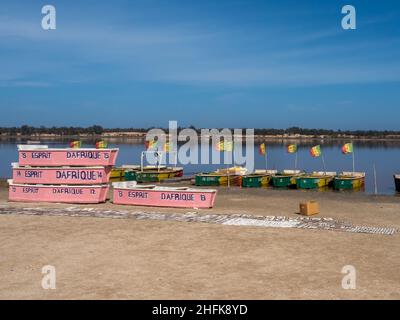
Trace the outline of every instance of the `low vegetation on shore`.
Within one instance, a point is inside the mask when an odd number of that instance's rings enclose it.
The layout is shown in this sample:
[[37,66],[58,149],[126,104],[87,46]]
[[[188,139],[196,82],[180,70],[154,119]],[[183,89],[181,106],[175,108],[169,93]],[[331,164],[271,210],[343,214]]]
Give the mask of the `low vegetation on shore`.
[[[24,125],[20,127],[0,127],[0,137],[7,138],[23,137],[34,138],[49,138],[53,137],[57,138],[64,137],[101,137],[108,138],[121,137],[144,138],[148,130],[153,128],[104,128],[99,125],[95,125],[87,127],[47,127],[43,126],[37,127]],[[348,130],[312,129],[306,128],[293,127],[285,129],[257,128],[254,131],[256,137],[265,138],[291,138],[306,139],[321,138],[344,139],[389,139],[400,140],[400,131],[386,130]],[[202,129],[192,126],[188,127],[195,130],[200,134]],[[169,129],[162,129],[167,133]],[[178,128],[178,132],[184,128]]]

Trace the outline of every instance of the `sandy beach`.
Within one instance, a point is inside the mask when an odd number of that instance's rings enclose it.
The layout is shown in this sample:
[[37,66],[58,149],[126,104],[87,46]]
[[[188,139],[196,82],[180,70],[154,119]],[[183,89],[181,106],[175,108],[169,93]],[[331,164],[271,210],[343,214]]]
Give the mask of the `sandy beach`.
[[[352,233],[322,230],[312,230],[223,225],[193,222],[158,221],[66,216],[51,216],[52,209],[68,208],[72,205],[12,203],[7,202],[7,187],[0,188],[0,207],[27,208],[46,208],[45,214],[40,216],[12,214],[0,214],[0,299],[400,299],[400,237],[398,233],[391,235]],[[312,199],[320,202],[321,212],[318,217],[332,218],[363,226],[400,228],[400,196],[368,196],[364,194],[260,189],[220,188],[215,207],[209,210],[175,209],[117,206],[109,202],[101,205],[73,206],[85,208],[100,208],[106,210],[129,210],[133,212],[180,214],[195,211],[200,214],[240,214],[297,217],[299,202]],[[45,290],[41,288],[42,275],[41,270],[44,265],[56,266],[56,290]],[[342,268],[349,264],[356,268],[356,290],[342,289]]]

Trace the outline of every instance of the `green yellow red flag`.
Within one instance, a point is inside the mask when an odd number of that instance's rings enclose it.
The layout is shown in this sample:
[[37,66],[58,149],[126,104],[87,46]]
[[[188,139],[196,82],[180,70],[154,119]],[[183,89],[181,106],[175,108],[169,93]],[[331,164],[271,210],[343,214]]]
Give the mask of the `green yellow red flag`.
[[171,151],[173,147],[173,143],[171,142],[166,142],[164,145],[164,151],[167,152],[171,152]]
[[215,147],[217,151],[221,151],[219,152],[225,151],[229,151],[229,152],[233,151],[233,142],[231,141],[221,141],[217,143]]
[[292,145],[288,145],[287,148],[287,152],[290,153],[296,153],[297,151],[297,144],[290,144]]
[[145,146],[146,150],[152,150],[156,148],[157,146],[157,141],[153,140],[146,140],[145,142]]
[[343,145],[341,151],[342,149],[342,153],[344,154],[353,153],[353,144],[351,143],[347,143]]
[[265,155],[266,153],[266,147],[265,143],[261,143],[263,144],[260,144],[259,148],[259,152],[261,155]]
[[70,148],[81,148],[82,143],[80,142],[82,141],[73,141],[71,142],[70,143]]
[[107,144],[108,146],[107,142],[103,141],[97,141],[95,147],[96,145],[96,149],[102,149],[107,148]]
[[320,145],[317,145],[315,146],[310,149],[310,153],[312,157],[317,157],[321,156],[322,152],[321,151]]

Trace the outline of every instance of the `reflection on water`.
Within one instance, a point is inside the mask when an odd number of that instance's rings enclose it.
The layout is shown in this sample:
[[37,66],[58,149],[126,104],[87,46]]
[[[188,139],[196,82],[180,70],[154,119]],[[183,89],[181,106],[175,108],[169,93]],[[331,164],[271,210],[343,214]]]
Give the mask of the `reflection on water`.
[[[354,141],[354,151],[356,171],[366,172],[365,190],[367,193],[374,193],[373,165],[376,165],[378,194],[395,194],[393,174],[400,173],[400,141]],[[298,168],[309,172],[323,170],[321,158],[312,158],[309,154],[310,147],[316,144],[320,144],[324,157],[327,171],[335,171],[339,173],[343,171],[352,171],[352,156],[341,154],[341,147],[344,142],[328,140],[321,142],[321,140],[313,141],[308,140],[303,142],[295,141],[298,145]],[[291,141],[266,141],[269,169],[281,170],[294,168],[295,155],[286,153],[286,147]],[[116,165],[127,164],[140,164],[140,155],[144,148],[143,143],[136,139],[107,139],[110,147],[116,147],[121,148]],[[26,141],[19,141],[13,140],[0,140],[0,177],[6,178],[11,176],[11,163],[17,161],[17,149],[15,145]],[[184,164],[185,174],[214,171],[224,165],[202,164]],[[40,141],[52,147],[66,147],[71,139]],[[258,154],[258,149],[256,145],[254,158],[256,169],[265,169],[265,158]],[[93,147],[95,140],[83,140],[83,147]]]

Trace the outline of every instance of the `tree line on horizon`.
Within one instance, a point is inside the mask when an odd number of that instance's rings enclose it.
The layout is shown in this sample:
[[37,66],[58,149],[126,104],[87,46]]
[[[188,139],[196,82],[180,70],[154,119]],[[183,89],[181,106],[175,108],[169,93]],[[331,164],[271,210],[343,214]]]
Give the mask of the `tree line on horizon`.
[[[139,132],[144,133],[153,128],[104,128],[99,125],[94,125],[87,127],[47,127],[43,126],[37,127],[25,125],[19,127],[0,127],[0,134],[8,136],[18,136],[16,135],[29,136],[51,134],[61,136],[76,136],[84,134],[87,135],[101,135],[108,132],[118,133],[125,132]],[[324,136],[340,137],[341,136],[362,136],[375,137],[400,136],[400,131],[388,130],[348,130],[314,129],[295,127],[291,127],[286,129],[260,128],[253,129],[256,135],[291,135]],[[197,128],[193,126],[188,127],[200,133],[202,128]],[[178,132],[184,129],[183,127],[178,127]],[[164,128],[164,131],[168,133],[168,129]],[[220,131],[223,128],[219,128]]]

